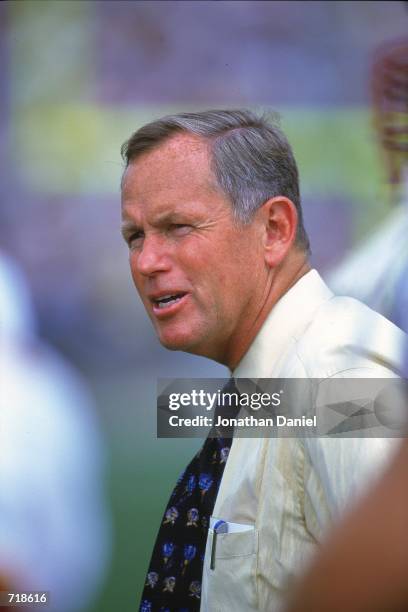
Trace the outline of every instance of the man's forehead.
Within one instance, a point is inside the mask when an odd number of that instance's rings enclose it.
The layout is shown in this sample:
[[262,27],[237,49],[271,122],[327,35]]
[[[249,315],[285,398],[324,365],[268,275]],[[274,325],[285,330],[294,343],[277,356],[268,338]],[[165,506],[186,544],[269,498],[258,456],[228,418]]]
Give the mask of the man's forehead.
[[126,189],[129,176],[143,180],[154,179],[155,183],[162,181],[171,182],[176,182],[184,176],[197,180],[203,180],[211,174],[209,144],[203,139],[194,135],[186,134],[177,134],[166,140],[152,149],[138,156],[135,160],[131,161],[124,175],[122,187]]
[[130,201],[143,203],[153,197],[156,201],[160,200],[177,202],[179,198],[190,200],[194,200],[198,193],[219,191],[215,178],[210,167],[208,144],[204,139],[186,134],[178,134],[155,148],[141,155],[131,162],[125,172],[122,181],[122,202]]
[[163,155],[174,159],[179,158],[183,159],[185,157],[191,155],[208,156],[209,152],[209,147],[210,141],[202,136],[185,132],[178,132],[168,137],[148,152],[146,154],[153,153],[151,154]]

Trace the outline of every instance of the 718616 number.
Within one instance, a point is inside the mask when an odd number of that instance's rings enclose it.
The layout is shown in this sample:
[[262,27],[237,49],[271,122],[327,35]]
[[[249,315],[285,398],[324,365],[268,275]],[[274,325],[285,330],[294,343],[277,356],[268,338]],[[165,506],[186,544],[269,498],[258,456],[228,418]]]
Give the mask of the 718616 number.
[[8,593],[9,603],[19,604],[32,603],[47,603],[47,593],[43,592],[18,592],[14,593]]

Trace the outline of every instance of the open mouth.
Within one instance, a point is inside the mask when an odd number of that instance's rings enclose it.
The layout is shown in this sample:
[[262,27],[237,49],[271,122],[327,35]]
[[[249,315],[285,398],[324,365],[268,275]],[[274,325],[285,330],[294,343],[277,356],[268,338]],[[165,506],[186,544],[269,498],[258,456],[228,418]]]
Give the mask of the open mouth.
[[162,297],[158,299],[154,299],[153,301],[154,305],[160,309],[165,309],[178,302],[187,294],[185,293],[179,293],[175,294],[169,294]]

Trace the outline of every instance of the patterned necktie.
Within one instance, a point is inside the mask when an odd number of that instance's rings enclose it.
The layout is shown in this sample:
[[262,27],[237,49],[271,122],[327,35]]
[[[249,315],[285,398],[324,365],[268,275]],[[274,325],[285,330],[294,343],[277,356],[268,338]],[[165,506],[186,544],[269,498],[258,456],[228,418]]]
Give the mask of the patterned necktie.
[[[212,515],[219,487],[232,442],[232,437],[223,437],[232,434],[231,430],[215,430],[205,441],[201,449],[194,457],[180,477],[167,505],[152,554],[140,605],[140,612],[198,612],[200,607],[201,583],[205,550],[210,517]],[[237,411],[237,404],[226,406],[218,406],[215,413],[215,419],[221,412],[224,417],[235,415]],[[234,381],[232,378],[223,389],[222,393],[238,393]]]

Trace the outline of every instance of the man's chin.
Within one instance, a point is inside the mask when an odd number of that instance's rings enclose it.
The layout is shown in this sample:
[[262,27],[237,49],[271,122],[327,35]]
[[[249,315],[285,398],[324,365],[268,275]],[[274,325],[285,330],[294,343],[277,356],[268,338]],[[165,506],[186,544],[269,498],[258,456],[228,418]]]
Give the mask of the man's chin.
[[176,351],[182,351],[195,354],[200,354],[200,348],[201,344],[198,339],[186,334],[175,335],[165,334],[160,334],[159,332],[158,338],[163,347],[169,350]]
[[159,336],[159,340],[162,346],[168,350],[177,351],[183,351],[190,352],[189,349],[191,343],[185,339],[179,338],[181,339],[167,338],[165,337],[163,338]]

